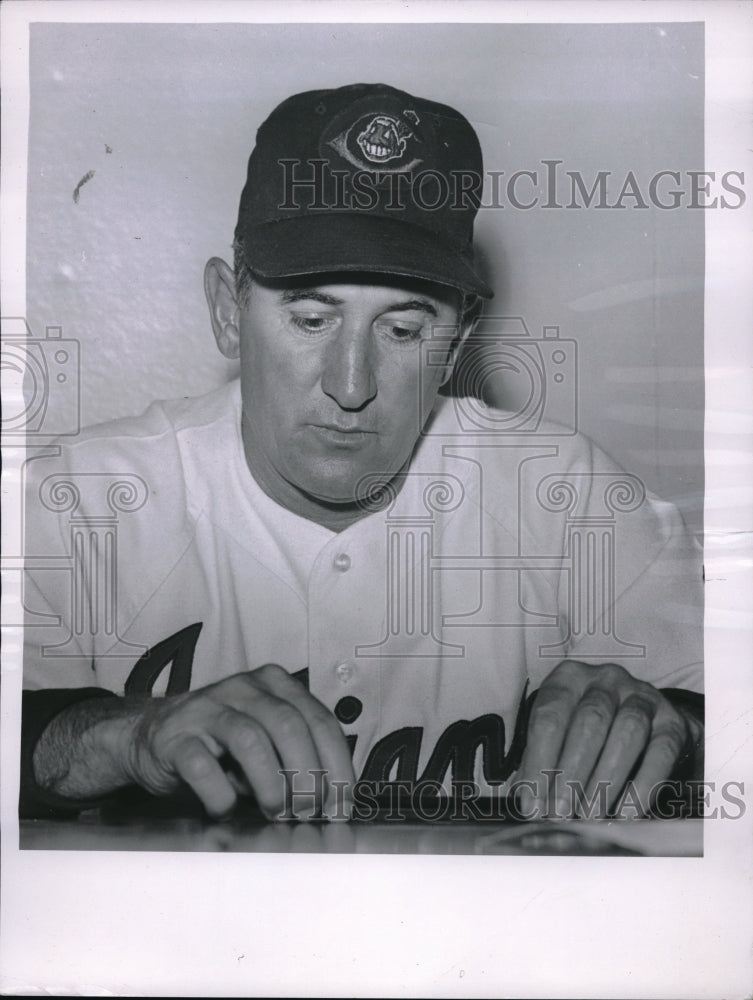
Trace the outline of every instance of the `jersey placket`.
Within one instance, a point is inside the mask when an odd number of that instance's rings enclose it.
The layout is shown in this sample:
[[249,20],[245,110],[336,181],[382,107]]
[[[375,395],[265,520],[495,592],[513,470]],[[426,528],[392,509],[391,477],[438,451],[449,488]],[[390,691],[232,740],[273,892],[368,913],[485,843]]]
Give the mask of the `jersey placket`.
[[378,730],[380,711],[379,658],[357,656],[357,647],[380,640],[384,621],[384,570],[382,530],[360,532],[357,540],[348,530],[333,538],[320,553],[310,573],[308,591],[309,681],[311,692],[336,715],[353,748],[355,736],[362,743],[370,743]]

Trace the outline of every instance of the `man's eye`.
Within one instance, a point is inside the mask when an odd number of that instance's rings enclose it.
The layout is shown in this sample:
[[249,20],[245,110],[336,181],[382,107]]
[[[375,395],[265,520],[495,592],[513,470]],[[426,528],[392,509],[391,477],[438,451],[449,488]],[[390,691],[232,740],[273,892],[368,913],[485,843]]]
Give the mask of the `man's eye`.
[[292,321],[295,326],[301,330],[308,333],[317,333],[327,331],[334,320],[330,317],[318,315],[306,315],[296,314],[292,316]]
[[398,323],[382,322],[379,325],[379,330],[393,341],[406,344],[416,342],[421,339],[423,324],[402,322]]

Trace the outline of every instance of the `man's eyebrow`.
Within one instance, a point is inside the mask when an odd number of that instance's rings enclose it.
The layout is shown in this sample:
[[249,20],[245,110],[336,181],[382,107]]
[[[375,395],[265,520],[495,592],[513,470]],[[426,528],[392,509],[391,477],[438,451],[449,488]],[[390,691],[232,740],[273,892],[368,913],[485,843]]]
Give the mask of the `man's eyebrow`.
[[[320,291],[315,288],[297,288],[285,290],[281,296],[281,303],[285,305],[307,300],[319,302],[326,305],[339,306],[344,304],[344,300]],[[415,310],[424,312],[434,317],[438,317],[438,312],[435,306],[428,300],[420,298],[401,301],[390,304],[382,311],[386,312]]]
[[313,300],[327,305],[336,306],[343,305],[344,301],[334,296],[321,292],[314,288],[297,288],[286,290],[281,294],[281,304],[289,304],[304,300]]
[[430,301],[423,299],[411,299],[400,302],[393,303],[386,308],[383,312],[402,311],[409,311],[414,310],[424,312],[437,318],[438,314],[436,307]]

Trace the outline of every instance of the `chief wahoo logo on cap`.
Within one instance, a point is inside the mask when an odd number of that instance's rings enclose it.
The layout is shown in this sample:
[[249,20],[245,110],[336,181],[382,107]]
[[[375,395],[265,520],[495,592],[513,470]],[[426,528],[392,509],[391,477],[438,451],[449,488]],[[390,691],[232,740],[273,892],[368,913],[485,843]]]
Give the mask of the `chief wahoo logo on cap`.
[[401,172],[415,169],[422,161],[421,157],[415,156],[414,149],[417,138],[415,128],[419,123],[419,115],[414,111],[406,108],[399,117],[389,114],[372,112],[361,116],[326,143],[332,147],[345,159],[354,166],[364,170],[390,163],[389,172]]

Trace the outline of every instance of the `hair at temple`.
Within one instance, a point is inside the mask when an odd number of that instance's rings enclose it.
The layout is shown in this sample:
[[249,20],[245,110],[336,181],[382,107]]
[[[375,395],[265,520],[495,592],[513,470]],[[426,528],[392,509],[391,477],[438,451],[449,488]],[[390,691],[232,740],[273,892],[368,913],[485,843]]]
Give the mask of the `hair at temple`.
[[253,275],[245,259],[242,240],[236,239],[233,244],[235,283],[238,302],[242,307],[247,305],[251,286],[253,279]]

